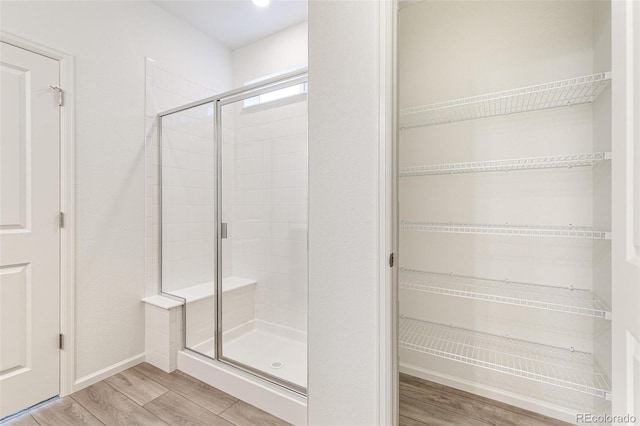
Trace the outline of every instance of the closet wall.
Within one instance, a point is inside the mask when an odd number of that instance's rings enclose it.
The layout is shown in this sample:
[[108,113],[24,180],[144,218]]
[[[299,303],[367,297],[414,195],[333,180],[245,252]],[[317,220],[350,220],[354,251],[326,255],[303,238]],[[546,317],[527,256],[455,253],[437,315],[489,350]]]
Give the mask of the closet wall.
[[[608,74],[553,85],[567,88],[527,94],[510,100],[500,95],[494,103],[482,102],[459,108],[426,108],[417,113],[412,108],[610,71],[610,22],[608,2],[423,2],[402,8],[399,13],[400,199],[400,353],[401,371],[574,422],[576,412],[601,412],[608,409],[606,394],[610,387],[610,240],[610,94]],[[493,108],[534,110],[537,104],[545,108],[518,114],[494,114]],[[573,98],[596,101],[556,108],[546,108]],[[525,233],[530,235],[488,235],[493,232]],[[512,159],[516,162],[458,164]],[[475,114],[497,116],[466,120]],[[469,279],[460,276],[491,279],[496,281]],[[530,236],[543,233],[563,236]]]

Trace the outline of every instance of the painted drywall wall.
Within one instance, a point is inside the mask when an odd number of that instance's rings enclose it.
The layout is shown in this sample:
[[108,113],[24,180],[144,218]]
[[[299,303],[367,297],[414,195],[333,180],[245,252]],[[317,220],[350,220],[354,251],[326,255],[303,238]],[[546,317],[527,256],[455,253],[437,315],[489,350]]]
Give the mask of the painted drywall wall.
[[232,57],[233,63],[233,75],[235,87],[239,87],[248,81],[268,75],[281,72],[295,67],[307,65],[308,51],[308,25],[306,21],[274,34],[256,42],[240,48],[233,51]]
[[149,2],[7,2],[0,3],[0,25],[3,30],[74,55],[76,59],[76,212],[77,216],[76,271],[77,329],[76,378],[81,379],[99,370],[144,352],[144,309],[140,300],[144,291],[145,192],[144,187],[144,133],[145,55],[175,69],[183,70],[191,79],[212,87],[231,88],[231,57],[227,50]]
[[379,266],[377,256],[378,134],[379,128],[377,79],[379,66],[378,43],[378,2],[313,1],[309,5],[309,196],[310,204],[309,227],[309,425],[378,425],[377,378],[377,271]]

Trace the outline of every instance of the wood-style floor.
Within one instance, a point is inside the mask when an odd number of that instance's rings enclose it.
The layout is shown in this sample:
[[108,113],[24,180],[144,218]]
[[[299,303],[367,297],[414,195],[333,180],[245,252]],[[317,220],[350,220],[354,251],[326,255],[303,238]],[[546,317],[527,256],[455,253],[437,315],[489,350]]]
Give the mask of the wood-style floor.
[[404,374],[400,374],[400,426],[431,425],[435,426],[454,425],[469,426],[506,425],[519,426],[570,426],[569,424],[532,412],[493,400],[462,391]]
[[169,374],[148,364],[143,363],[75,393],[32,410],[3,424],[9,426],[119,425],[126,426],[138,425],[142,426],[155,425],[252,426],[256,425],[275,426],[288,425],[288,423],[231,396],[179,371]]
[[[179,371],[168,374],[148,364],[143,363],[73,394],[32,410],[3,424],[7,426],[134,425],[272,426],[288,425],[284,421],[273,416]],[[401,373],[400,380],[400,426],[430,425],[437,426],[453,425],[470,426],[478,425],[549,426],[564,426],[568,424],[505,404]]]

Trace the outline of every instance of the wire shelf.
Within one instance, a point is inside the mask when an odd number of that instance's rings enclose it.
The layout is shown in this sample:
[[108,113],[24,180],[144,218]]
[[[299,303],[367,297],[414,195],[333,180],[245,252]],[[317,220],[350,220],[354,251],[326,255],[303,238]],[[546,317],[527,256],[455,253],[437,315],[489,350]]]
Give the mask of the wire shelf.
[[433,175],[488,172],[520,170],[554,168],[569,168],[585,166],[590,166],[603,161],[611,159],[611,152],[598,152],[596,153],[588,153],[559,155],[513,159],[443,164],[404,167],[400,169],[400,177],[411,177]]
[[411,290],[500,303],[560,312],[606,319],[611,320],[610,308],[589,290],[538,284],[511,281],[507,280],[502,281],[475,277],[415,270],[400,268],[399,288]]
[[408,231],[418,231],[448,233],[473,234],[512,236],[545,237],[553,237],[608,240],[611,238],[609,232],[594,229],[590,227],[578,226],[547,226],[519,225],[471,224],[441,223],[418,222],[401,221],[400,229]]
[[611,77],[609,72],[605,72],[532,86],[465,98],[434,104],[408,108],[400,109],[400,129],[407,129],[482,118],[526,112],[574,105],[592,102],[609,83]]
[[607,377],[598,367],[591,354],[491,334],[403,317],[401,317],[399,327],[399,341],[400,347],[527,379],[605,398],[610,400],[611,386]]

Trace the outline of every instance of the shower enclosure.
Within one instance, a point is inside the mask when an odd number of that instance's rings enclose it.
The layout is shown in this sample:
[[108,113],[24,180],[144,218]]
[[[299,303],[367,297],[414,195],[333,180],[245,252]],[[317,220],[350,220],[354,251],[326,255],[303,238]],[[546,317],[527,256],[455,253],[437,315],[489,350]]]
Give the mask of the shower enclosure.
[[299,70],[160,113],[161,280],[162,292],[184,300],[182,331],[184,349],[218,362],[222,362],[303,395],[307,386],[307,227],[307,70]]

